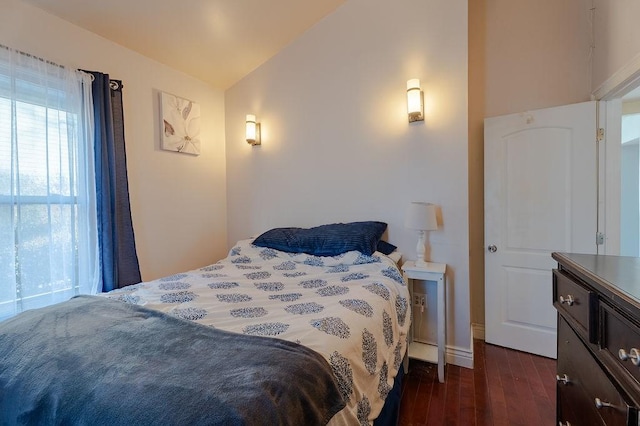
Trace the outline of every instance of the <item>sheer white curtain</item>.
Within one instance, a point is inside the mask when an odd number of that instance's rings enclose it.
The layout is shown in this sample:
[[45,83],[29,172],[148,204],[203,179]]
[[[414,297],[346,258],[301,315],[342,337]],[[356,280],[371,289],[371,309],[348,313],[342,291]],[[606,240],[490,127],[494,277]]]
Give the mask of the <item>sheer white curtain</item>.
[[93,137],[93,109],[91,101],[91,77],[83,72],[67,69],[38,58],[0,46],[0,319],[6,318],[27,309],[36,308],[66,300],[75,294],[96,292],[99,280],[97,237]]

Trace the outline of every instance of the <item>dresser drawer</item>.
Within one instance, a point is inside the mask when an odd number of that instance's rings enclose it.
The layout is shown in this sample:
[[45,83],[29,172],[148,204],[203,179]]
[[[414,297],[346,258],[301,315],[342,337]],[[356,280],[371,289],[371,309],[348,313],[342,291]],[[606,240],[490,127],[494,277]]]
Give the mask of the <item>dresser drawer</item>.
[[[558,342],[557,383],[556,387],[557,395],[557,424],[584,425],[599,425],[603,424],[593,402],[591,400],[583,386],[581,377],[585,370],[581,359],[590,356],[587,350],[563,319],[559,319],[558,324]],[[565,377],[567,382],[561,381]]]
[[[558,421],[582,425],[626,425],[637,424],[636,410],[619,391],[585,345],[567,322],[560,318],[558,325],[558,358],[557,371],[559,379],[557,384],[559,406],[558,413]],[[561,379],[566,378],[566,383]]]
[[597,295],[583,286],[571,276],[559,270],[553,270],[553,303],[557,310],[565,316],[570,317],[576,324],[580,333],[592,343],[597,343],[598,334],[597,331]]
[[[635,365],[633,359],[636,355],[640,358],[640,329],[634,324],[617,311],[606,304],[602,304],[600,308],[601,324],[601,347],[608,355],[605,359],[606,362],[612,364],[613,369],[619,368],[630,375],[634,385],[637,385],[640,381],[640,366]],[[638,359],[637,363],[640,363],[640,359]]]

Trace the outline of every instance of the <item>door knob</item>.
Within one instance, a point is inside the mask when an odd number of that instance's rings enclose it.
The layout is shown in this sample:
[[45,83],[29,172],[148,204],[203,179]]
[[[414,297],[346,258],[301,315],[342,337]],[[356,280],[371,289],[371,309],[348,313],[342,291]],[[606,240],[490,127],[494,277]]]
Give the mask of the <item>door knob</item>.
[[492,253],[495,253],[497,251],[497,247],[494,245],[489,245],[488,247],[488,251]]

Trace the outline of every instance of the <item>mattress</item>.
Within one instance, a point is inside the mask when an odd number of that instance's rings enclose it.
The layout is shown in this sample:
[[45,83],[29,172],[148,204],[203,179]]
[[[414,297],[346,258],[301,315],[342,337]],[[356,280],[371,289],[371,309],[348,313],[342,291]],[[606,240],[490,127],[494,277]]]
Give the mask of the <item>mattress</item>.
[[290,253],[254,246],[250,239],[240,241],[231,249],[227,257],[215,264],[191,271],[131,286],[105,294],[109,298],[147,307],[198,323],[237,333],[271,337],[301,344],[321,354],[331,366],[346,406],[329,424],[371,424],[380,412],[401,366],[406,349],[410,318],[409,294],[394,259],[377,252],[370,256],[354,251],[331,257],[323,257]]

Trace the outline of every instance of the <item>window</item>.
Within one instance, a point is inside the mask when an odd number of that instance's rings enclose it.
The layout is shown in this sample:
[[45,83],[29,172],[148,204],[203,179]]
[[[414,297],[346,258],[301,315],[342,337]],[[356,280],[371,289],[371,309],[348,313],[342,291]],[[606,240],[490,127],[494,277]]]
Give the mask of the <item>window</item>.
[[0,47],[0,254],[0,320],[25,310],[44,306],[61,301],[80,293],[96,293],[99,278],[97,270],[97,237],[93,159],[90,77],[83,73],[65,69],[37,58]]

